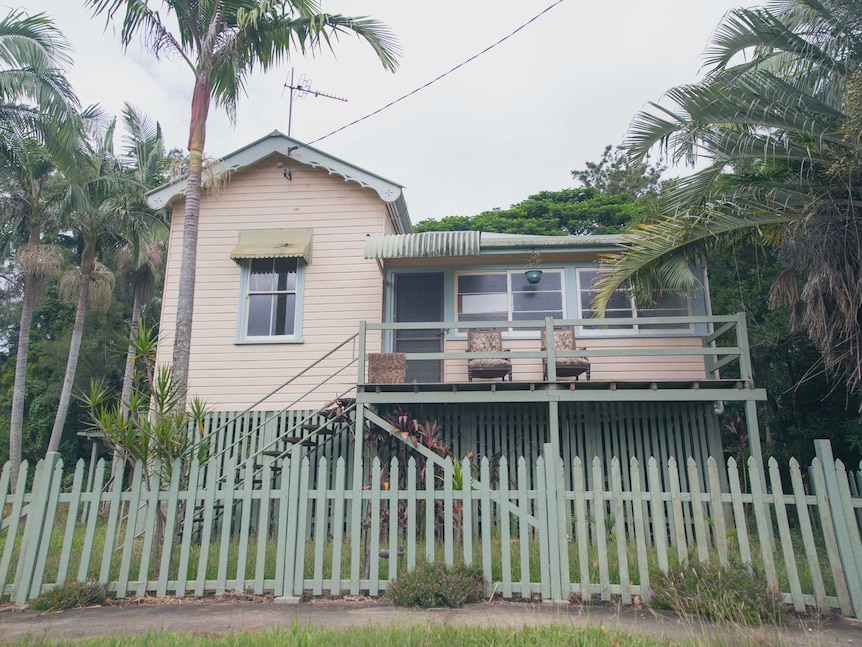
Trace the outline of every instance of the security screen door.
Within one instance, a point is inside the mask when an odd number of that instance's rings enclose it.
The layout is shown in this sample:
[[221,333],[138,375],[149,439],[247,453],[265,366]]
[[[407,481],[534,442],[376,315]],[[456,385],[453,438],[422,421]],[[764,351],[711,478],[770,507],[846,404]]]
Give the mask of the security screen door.
[[[443,273],[417,273],[415,274],[395,274],[395,292],[394,319],[396,323],[415,322],[443,322]],[[394,351],[407,353],[426,352],[443,352],[443,331],[438,328],[411,330],[395,330]],[[411,360],[407,362],[406,383],[434,383],[442,381],[443,360]]]

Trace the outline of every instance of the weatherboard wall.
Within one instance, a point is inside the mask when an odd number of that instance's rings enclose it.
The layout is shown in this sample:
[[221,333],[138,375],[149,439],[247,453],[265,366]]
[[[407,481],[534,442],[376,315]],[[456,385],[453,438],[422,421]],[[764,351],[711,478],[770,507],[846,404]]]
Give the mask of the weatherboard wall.
[[[237,173],[214,195],[206,195],[202,198],[189,380],[190,392],[205,399],[213,410],[240,410],[270,392],[355,333],[360,320],[380,321],[382,309],[382,281],[376,261],[364,259],[363,248],[366,235],[384,232],[388,219],[386,207],[375,192],[322,170],[294,163],[289,167],[293,180],[286,180],[281,156],[271,157]],[[237,343],[241,269],[229,256],[241,229],[309,227],[314,229],[311,263],[306,267],[302,298],[302,343]],[[174,205],[161,322],[160,362],[170,362],[175,325],[184,205],[182,201]],[[357,349],[349,344],[265,405],[270,410],[288,404],[351,359]],[[355,369],[346,371],[316,394],[302,402],[301,409],[318,407],[355,383]]]

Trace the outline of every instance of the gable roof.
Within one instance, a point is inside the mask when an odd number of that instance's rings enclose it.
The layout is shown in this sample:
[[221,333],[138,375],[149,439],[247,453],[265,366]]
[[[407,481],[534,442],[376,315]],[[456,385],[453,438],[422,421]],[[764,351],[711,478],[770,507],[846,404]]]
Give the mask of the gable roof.
[[[317,168],[323,168],[331,174],[340,175],[347,181],[358,183],[361,187],[373,189],[384,202],[391,204],[403,230],[407,232],[413,231],[403,194],[403,186],[311,147],[300,141],[287,136],[276,130],[267,135],[223,157],[218,164],[214,165],[209,175],[204,170],[204,180],[209,180],[251,165],[274,153],[279,153],[291,160]],[[168,206],[186,193],[187,179],[183,179],[162,185],[146,194],[148,207],[156,209]]]

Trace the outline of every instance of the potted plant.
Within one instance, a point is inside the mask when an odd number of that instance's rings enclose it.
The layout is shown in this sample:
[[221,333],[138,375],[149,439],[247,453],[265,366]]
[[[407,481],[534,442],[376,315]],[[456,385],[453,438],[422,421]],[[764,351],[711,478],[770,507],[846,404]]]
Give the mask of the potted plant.
[[542,270],[538,268],[538,267],[542,260],[540,252],[533,251],[527,261],[527,266],[528,268],[525,272],[525,277],[528,283],[533,284],[537,284],[541,280],[542,274]]

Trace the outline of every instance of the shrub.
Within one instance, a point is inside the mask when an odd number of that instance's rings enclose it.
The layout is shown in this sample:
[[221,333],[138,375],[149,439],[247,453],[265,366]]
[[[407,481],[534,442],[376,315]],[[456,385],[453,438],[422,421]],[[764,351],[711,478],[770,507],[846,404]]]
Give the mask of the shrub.
[[45,611],[63,610],[74,608],[92,606],[104,602],[106,595],[104,587],[99,582],[82,582],[69,578],[62,583],[41,593],[29,603],[29,607],[36,610]]
[[781,593],[769,587],[764,574],[737,563],[724,566],[716,563],[706,564],[695,563],[686,567],[679,566],[671,567],[668,572],[659,574],[653,584],[655,594],[650,603],[652,607],[670,609],[679,613],[694,614],[706,619],[741,624],[781,623]]
[[476,602],[481,599],[484,583],[481,571],[478,567],[460,564],[448,567],[439,562],[419,564],[414,570],[403,573],[396,581],[390,583],[385,596],[396,606],[443,607],[460,607],[467,603]]

